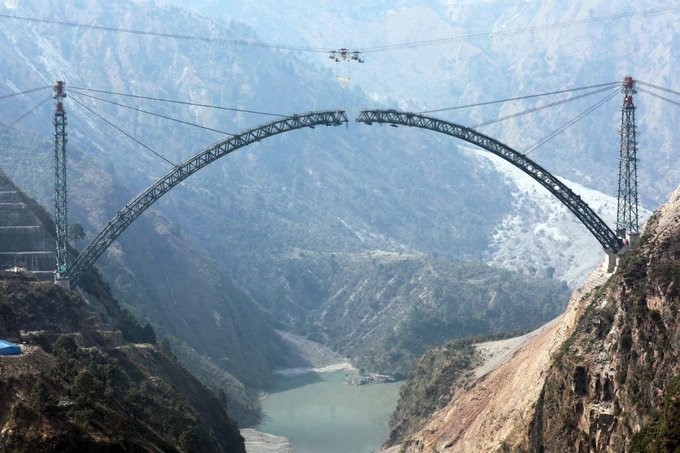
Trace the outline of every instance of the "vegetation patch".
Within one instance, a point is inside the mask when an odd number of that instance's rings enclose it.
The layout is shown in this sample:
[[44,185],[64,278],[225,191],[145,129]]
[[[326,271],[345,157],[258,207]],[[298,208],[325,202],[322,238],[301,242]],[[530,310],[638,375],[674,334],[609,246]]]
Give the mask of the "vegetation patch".
[[479,353],[471,342],[463,340],[450,341],[439,347],[429,350],[419,359],[411,376],[400,390],[398,405],[390,420],[391,431],[388,443],[390,445],[398,444],[409,434],[420,428],[430,415],[447,404],[451,399],[457,387],[463,387],[471,369],[477,365],[481,358]]

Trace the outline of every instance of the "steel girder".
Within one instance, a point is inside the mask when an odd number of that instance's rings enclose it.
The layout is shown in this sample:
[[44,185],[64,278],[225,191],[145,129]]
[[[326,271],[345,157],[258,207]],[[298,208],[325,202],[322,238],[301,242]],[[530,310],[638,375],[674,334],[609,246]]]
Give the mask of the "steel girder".
[[172,170],[132,200],[112,218],[80,255],[75,260],[69,270],[69,275],[71,282],[75,282],[83,272],[89,268],[117,237],[140,215],[156,201],[182,181],[202,168],[222,157],[238,149],[272,136],[298,129],[320,125],[337,126],[347,122],[345,111],[318,111],[301,114],[297,114],[243,131],[202,151],[178,165]]
[[606,224],[584,201],[562,182],[538,164],[525,155],[494,139],[469,128],[445,121],[415,113],[392,110],[362,110],[355,121],[369,125],[373,123],[386,123],[392,125],[401,125],[426,129],[438,132],[458,138],[480,147],[502,158],[526,173],[544,187],[565,205],[580,220],[599,242],[605,250],[609,250],[616,253],[624,246],[623,241]]

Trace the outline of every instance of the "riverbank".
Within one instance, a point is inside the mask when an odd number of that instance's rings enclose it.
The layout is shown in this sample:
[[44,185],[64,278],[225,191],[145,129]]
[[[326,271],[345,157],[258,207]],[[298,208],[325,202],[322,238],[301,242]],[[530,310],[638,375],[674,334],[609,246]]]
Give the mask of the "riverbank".
[[350,362],[342,362],[319,367],[306,367],[290,368],[274,370],[274,374],[285,376],[294,376],[309,373],[329,373],[341,371],[356,371],[355,367]]
[[345,363],[349,363],[349,360],[326,346],[292,333],[281,331],[275,331],[287,345],[290,351],[291,358],[287,364],[286,369],[307,368],[321,369],[330,366]]

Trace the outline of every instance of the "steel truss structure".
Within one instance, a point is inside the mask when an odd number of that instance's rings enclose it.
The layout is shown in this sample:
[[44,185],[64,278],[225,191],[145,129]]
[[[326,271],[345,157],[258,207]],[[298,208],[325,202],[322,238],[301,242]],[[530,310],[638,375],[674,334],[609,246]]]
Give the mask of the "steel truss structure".
[[172,170],[132,200],[116,214],[78,257],[73,263],[68,272],[71,281],[75,282],[97,259],[116,238],[138,217],[156,201],[178,184],[196,172],[220,158],[236,150],[267,138],[290,131],[307,127],[313,128],[318,125],[337,126],[347,122],[347,117],[344,111],[340,110],[311,112],[287,117],[243,131],[202,151],[178,165]]
[[68,220],[67,197],[66,168],[66,144],[67,140],[66,127],[66,114],[63,107],[63,98],[67,96],[64,91],[64,82],[58,81],[53,87],[56,106],[53,122],[54,128],[54,167],[55,173],[54,194],[56,237],[56,259],[55,282],[68,286]]
[[415,113],[392,110],[362,110],[355,121],[369,125],[376,123],[407,126],[431,130],[455,137],[477,146],[498,156],[515,166],[530,176],[544,187],[558,199],[585,225],[606,251],[616,253],[623,248],[623,242],[591,208],[577,195],[562,182],[538,164],[525,155],[494,139],[469,128],[442,120]]
[[627,234],[639,234],[637,177],[637,148],[636,134],[635,107],[632,94],[636,93],[633,77],[627,76],[624,80],[622,89],[624,97],[621,113],[620,147],[617,216],[617,230],[622,237]]

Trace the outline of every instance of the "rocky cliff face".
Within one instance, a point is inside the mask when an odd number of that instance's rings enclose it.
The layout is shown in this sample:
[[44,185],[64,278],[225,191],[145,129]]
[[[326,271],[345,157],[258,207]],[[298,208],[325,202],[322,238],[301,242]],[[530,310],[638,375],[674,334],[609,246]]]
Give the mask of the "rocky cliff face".
[[666,433],[655,426],[671,381],[680,374],[680,200],[680,189],[649,221],[639,246],[622,260],[615,276],[589,298],[590,307],[579,321],[575,334],[570,337],[555,357],[539,399],[525,448],[552,451],[615,451],[634,450],[645,444],[654,451],[675,451],[679,448],[680,418],[666,418]]
[[594,272],[584,287],[575,292],[565,314],[545,327],[504,363],[479,379],[469,391],[457,391],[447,406],[433,414],[420,430],[410,436],[397,448],[406,451],[625,451],[650,448],[654,451],[675,451],[679,446],[680,420],[678,406],[678,376],[680,372],[680,336],[678,332],[680,296],[680,189],[651,217],[637,247],[623,258],[615,274],[609,278],[600,271]]

